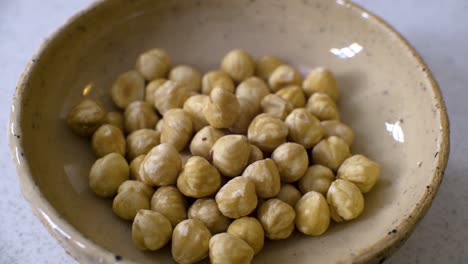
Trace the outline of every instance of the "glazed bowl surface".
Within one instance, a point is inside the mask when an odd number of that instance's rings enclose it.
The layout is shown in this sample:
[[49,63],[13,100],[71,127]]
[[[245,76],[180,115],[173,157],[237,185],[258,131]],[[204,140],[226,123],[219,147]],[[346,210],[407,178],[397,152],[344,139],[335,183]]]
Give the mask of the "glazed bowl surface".
[[78,138],[68,128],[65,121],[69,109],[84,97],[99,99],[112,110],[109,92],[114,79],[120,74],[134,67],[136,57],[142,52],[153,47],[164,48],[169,52],[174,64],[191,64],[203,71],[218,69],[220,59],[229,49],[242,48],[257,57],[271,53],[299,68],[303,74],[318,66],[328,67],[336,74],[341,94],[339,104],[342,120],[354,129],[357,136],[351,152],[364,154],[382,164],[382,177],[372,192],[366,195],[366,207],[363,215],[356,220],[332,226],[322,237],[309,237],[295,233],[291,239],[266,243],[264,250],[254,259],[255,263],[329,263],[378,262],[386,258],[404,242],[428,208],[441,182],[448,155],[448,121],[444,103],[437,85],[422,60],[403,38],[379,18],[348,1],[308,0],[299,1],[251,0],[224,1],[216,0],[190,1],[186,0],[154,1],[109,0],[100,1],[73,17],[44,43],[28,65],[18,84],[12,107],[10,144],[24,195],[35,213],[72,256],[82,263],[112,262],[164,263],[172,261],[169,247],[153,253],[138,251],[131,240],[130,223],[122,221],[111,212],[111,201],[96,197],[88,187],[88,172],[95,158],[86,139]]

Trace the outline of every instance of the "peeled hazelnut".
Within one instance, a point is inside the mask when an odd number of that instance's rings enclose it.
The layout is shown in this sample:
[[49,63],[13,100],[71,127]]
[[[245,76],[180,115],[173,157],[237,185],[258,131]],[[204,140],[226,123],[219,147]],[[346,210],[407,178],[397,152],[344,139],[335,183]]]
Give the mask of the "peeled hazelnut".
[[202,94],[209,95],[214,88],[218,87],[224,89],[229,92],[233,93],[235,88],[234,83],[230,76],[226,73],[222,71],[210,71],[203,76],[202,81]]
[[237,119],[234,123],[230,129],[231,132],[235,134],[241,134],[246,135],[250,124],[253,119],[258,113],[259,111],[251,101],[243,98],[238,98],[238,100],[240,107],[240,113]]
[[253,120],[248,129],[248,137],[249,141],[257,146],[264,151],[270,152],[280,145],[285,142],[288,134],[288,129],[284,123],[279,119],[273,117],[267,114],[260,114]]
[[303,83],[302,87],[305,93],[308,97],[315,93],[324,93],[328,95],[335,101],[338,101],[339,93],[336,80],[332,73],[328,69],[322,68],[315,68],[309,73]]
[[303,176],[306,171],[308,167],[309,160],[306,149],[301,145],[296,143],[292,143],[288,142],[281,145],[276,149],[272,152],[271,158],[276,164],[279,170],[279,174],[281,175],[281,180],[287,183],[294,182],[298,180]]
[[128,148],[127,156],[130,161],[141,155],[147,154],[152,148],[160,144],[160,133],[154,130],[150,129],[140,129],[133,132],[127,136],[127,150]]
[[362,191],[360,192],[366,193],[370,191],[378,180],[380,176],[381,170],[380,166],[375,162],[362,155],[353,155],[345,160],[340,167],[337,174],[337,178],[341,179],[346,180],[355,184]]
[[348,181],[339,179],[332,183],[328,191],[327,196],[327,200],[330,206],[331,217],[337,222],[341,222],[345,220],[351,220],[356,218],[363,212],[365,203],[363,195],[358,187],[354,184]]
[[216,195],[215,199],[219,209],[224,216],[231,218],[238,218],[249,215],[257,206],[257,196],[255,190],[255,185],[251,181],[244,177],[236,177],[228,182],[220,189]]
[[168,243],[171,238],[172,232],[172,227],[168,219],[161,214],[150,210],[146,210],[142,209],[137,214],[132,225],[132,239],[139,249],[144,250],[157,250],[163,247]]
[[106,116],[106,112],[100,103],[89,99],[85,99],[79,103],[72,108],[67,117],[67,123],[68,125],[74,133],[80,136],[91,136],[105,121]]
[[145,87],[145,83],[143,77],[136,71],[132,70],[122,74],[117,79],[114,83],[111,89],[111,95],[112,99],[116,106],[122,109],[126,108],[131,102],[142,100],[144,93]]
[[283,88],[282,88],[276,92],[276,96],[277,95],[281,97],[290,103],[293,107],[294,108],[300,108],[305,106],[306,100],[305,96],[300,86],[296,85],[291,85]]
[[254,75],[255,68],[255,64],[251,56],[247,52],[237,49],[235,49],[228,52],[223,59],[221,65],[221,69],[227,73],[235,82],[240,82]]
[[182,264],[188,264],[195,263],[200,261],[208,256],[209,246],[210,240],[212,236],[209,231],[202,222],[196,219],[188,219],[179,223],[173,230],[171,251],[175,262]]
[[308,168],[304,176],[300,179],[298,184],[299,188],[303,194],[312,191],[318,192],[324,195],[326,195],[329,188],[331,184],[335,179],[333,172],[329,168],[322,165],[317,165],[312,166]]
[[175,147],[176,150],[179,151],[183,150],[189,142],[192,136],[193,130],[192,122],[189,114],[182,109],[170,109],[165,113],[164,118],[164,122],[161,134],[161,143],[166,143],[170,144]]
[[286,86],[293,85],[301,85],[302,79],[302,78],[298,70],[293,67],[289,65],[284,64],[279,66],[271,73],[271,74],[268,81],[270,86],[270,89],[274,92],[276,92],[282,88]]
[[190,144],[190,151],[192,155],[204,157],[205,159],[209,159],[209,154],[211,149],[217,140],[225,135],[225,134],[222,130],[214,128],[211,126],[206,126],[197,133],[195,135],[192,140]]
[[219,210],[215,200],[213,199],[198,199],[191,205],[188,211],[188,217],[191,219],[197,219],[203,222],[204,224],[210,231],[213,234],[221,233],[226,231],[231,221],[228,217],[224,216]]
[[243,240],[254,250],[254,254],[258,254],[263,247],[264,243],[264,231],[262,226],[260,222],[256,218],[252,217],[243,217],[233,221],[229,226],[227,233],[231,234]]
[[164,78],[167,74],[171,66],[171,62],[168,54],[165,50],[159,49],[152,49],[143,53],[138,57],[135,68],[145,79],[150,81],[159,78]]
[[159,118],[155,112],[152,106],[146,102],[140,101],[135,101],[128,105],[124,113],[124,125],[126,133],[130,133],[137,130],[147,128],[153,128],[159,120]]
[[241,135],[228,135],[222,137],[216,141],[211,150],[210,155],[212,160],[212,164],[225,176],[230,177],[234,177],[240,175],[247,165],[248,160],[251,149],[246,137]]
[[265,159],[253,163],[248,166],[243,172],[242,176],[248,179],[255,184],[255,189],[258,196],[262,198],[270,198],[275,196],[279,193],[281,185],[280,180],[280,176],[277,165],[270,159]]
[[155,127],[155,131],[159,132],[160,133],[162,132],[162,128],[164,125],[164,120],[162,117],[157,123]]
[[274,56],[270,56],[268,55],[262,57],[256,61],[256,75],[263,79],[263,80],[268,81],[269,78],[275,69],[279,67],[280,65],[284,64],[281,60]]
[[140,155],[132,160],[129,167],[130,167],[130,179],[140,181],[142,181],[140,173],[140,167],[145,157],[145,155]]
[[238,237],[229,233],[222,233],[216,235],[212,237],[209,243],[209,249],[210,263],[215,264],[219,264],[250,263],[254,255],[254,251],[245,241]]
[[209,96],[205,95],[196,95],[192,96],[186,100],[183,106],[184,111],[185,111],[190,115],[193,125],[195,131],[198,131],[205,127],[209,125],[209,124],[205,117],[203,113],[203,109],[209,102],[210,101]]
[[236,97],[231,93],[221,88],[215,87],[210,94],[210,99],[203,109],[203,113],[206,119],[210,125],[216,128],[228,128],[232,126],[237,119],[240,113],[240,105]]
[[276,197],[278,199],[294,207],[299,199],[301,198],[301,194],[297,188],[290,184],[284,184],[280,189],[280,191]]
[[116,194],[121,183],[129,179],[129,167],[126,161],[122,155],[115,153],[111,153],[95,161],[91,168],[89,176],[89,185],[93,192],[102,197],[111,197]]
[[146,156],[142,163],[140,167],[140,175],[144,183],[150,186],[162,186],[175,184],[180,171],[182,165],[180,156],[176,149],[170,144],[160,144],[152,149]]
[[185,165],[182,171],[177,180],[177,186],[179,189],[185,196],[197,198],[205,197],[215,193],[220,187],[221,183],[221,177],[217,169],[212,165],[205,159],[201,157],[195,156],[189,159]]
[[92,147],[96,156],[99,158],[113,152],[117,153],[123,156],[125,155],[126,148],[126,144],[124,136],[120,129],[112,125],[105,124],[99,127],[94,133],[92,137]]
[[270,93],[270,91],[266,83],[261,79],[257,77],[253,76],[248,78],[242,82],[237,86],[235,94],[237,98],[243,98],[251,101],[254,105],[256,109],[260,109],[260,104],[263,98]]
[[348,126],[344,124],[337,120],[325,120],[327,121],[322,121],[321,123],[322,129],[323,127],[324,137],[326,137],[335,136],[340,137],[345,140],[349,147],[353,144],[354,140],[354,133],[352,129]]
[[310,148],[320,141],[323,135],[323,131],[321,126],[319,120],[316,118],[305,109],[303,108],[299,108],[292,111],[285,119],[285,123],[288,128],[289,132],[289,136],[291,140],[302,145],[306,148]]
[[155,94],[158,89],[167,81],[167,79],[161,78],[160,79],[156,79],[147,84],[146,88],[145,89],[145,101],[151,105],[154,105],[155,103]]
[[190,90],[183,84],[179,82],[171,80],[168,80],[162,84],[154,93],[154,107],[158,110],[160,114],[164,115],[168,110],[175,108],[182,108],[185,102],[190,96]]
[[330,210],[327,201],[323,195],[317,192],[312,191],[307,193],[299,200],[295,206],[295,210],[296,214],[295,223],[297,228],[301,233],[312,236],[318,236],[324,233],[328,229],[330,222]]
[[122,131],[124,131],[123,118],[124,120],[123,114],[120,112],[107,112],[104,123],[107,124],[112,125],[118,128]]
[[164,215],[170,222],[173,227],[185,219],[187,219],[187,205],[184,197],[176,187],[172,186],[164,186],[158,188],[154,194],[151,199],[151,210],[156,211]]
[[309,97],[306,108],[308,111],[320,120],[339,120],[339,112],[336,103],[332,99],[332,98],[327,95],[323,93],[314,93]]
[[270,94],[266,96],[265,96],[261,102],[261,107],[263,112],[272,116],[279,119],[284,120],[289,114],[293,109],[293,105],[281,96],[274,94]]
[[188,89],[193,92],[198,93],[201,91],[201,73],[193,67],[186,65],[181,65],[174,67],[169,73],[169,79],[175,81],[181,82],[181,83],[185,84]]
[[144,209],[150,209],[150,198],[154,191],[151,187],[147,186],[143,183],[138,181],[126,181],[119,187],[117,196],[114,198],[112,208],[114,213],[120,217],[125,220],[133,220],[137,214],[139,210]]
[[251,150],[248,162],[248,164],[251,164],[257,161],[264,159],[263,152],[256,146],[251,144]]
[[288,204],[278,199],[269,199],[263,203],[260,207],[258,211],[258,218],[262,225],[265,231],[265,236],[273,240],[285,239],[289,237],[292,233],[294,229],[295,213],[294,209]]
[[315,164],[323,165],[329,168],[336,172],[344,160],[351,156],[350,152],[349,147],[344,140],[338,137],[333,136],[326,139],[321,140],[312,150],[312,158]]

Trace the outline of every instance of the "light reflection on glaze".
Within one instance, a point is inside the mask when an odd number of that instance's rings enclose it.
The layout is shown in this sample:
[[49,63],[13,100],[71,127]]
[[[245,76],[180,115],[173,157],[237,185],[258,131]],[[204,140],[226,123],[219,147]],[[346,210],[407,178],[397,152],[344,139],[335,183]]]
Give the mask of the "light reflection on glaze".
[[84,96],[88,95],[91,91],[93,87],[93,83],[90,83],[88,84],[84,87],[82,91],[82,95]]
[[356,55],[363,50],[363,46],[355,42],[349,45],[349,46],[338,49],[339,48],[333,48],[329,51],[336,56],[341,59],[346,59],[354,57]]
[[50,227],[54,230],[59,232],[62,236],[66,237],[66,238],[71,240],[72,239],[70,235],[69,235],[54,223],[50,218],[42,209],[38,208],[39,212],[41,213],[43,217],[48,223]]
[[402,143],[405,141],[404,137],[404,133],[400,125],[401,124],[400,121],[396,121],[394,124],[385,122],[385,125],[386,129],[394,139],[396,141]]
[[19,165],[21,165],[20,152],[18,148],[19,147],[15,147],[15,150],[16,160]]
[[361,16],[366,19],[370,18],[369,17],[369,14],[365,12],[361,13]]

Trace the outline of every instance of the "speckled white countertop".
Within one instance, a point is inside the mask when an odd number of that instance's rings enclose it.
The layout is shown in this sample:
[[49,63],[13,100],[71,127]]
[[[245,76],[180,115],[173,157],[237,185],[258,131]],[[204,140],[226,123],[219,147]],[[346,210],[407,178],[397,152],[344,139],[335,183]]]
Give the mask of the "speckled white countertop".
[[[424,1],[392,0],[355,0],[360,4],[384,18],[406,37],[418,50],[433,72],[441,87],[448,108],[451,126],[451,140],[452,144],[450,158],[443,183],[429,212],[403,247],[390,259],[387,263],[468,263],[468,251],[465,244],[468,240],[468,178],[465,174],[468,170],[468,161],[465,155],[468,150],[468,143],[463,136],[468,134],[468,123],[465,118],[468,113],[468,88],[468,16],[468,0],[428,0]],[[71,1],[57,0],[0,0],[0,174],[0,263],[75,263],[45,229],[32,213],[29,206],[22,196],[7,146],[7,124],[10,110],[9,106],[16,82],[28,60],[42,41],[71,15],[90,4],[93,0],[75,0]]]

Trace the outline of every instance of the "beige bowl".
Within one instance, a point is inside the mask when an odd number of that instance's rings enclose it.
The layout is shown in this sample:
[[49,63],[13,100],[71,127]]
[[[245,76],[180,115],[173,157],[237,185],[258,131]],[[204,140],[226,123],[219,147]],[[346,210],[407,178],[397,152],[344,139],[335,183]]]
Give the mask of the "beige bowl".
[[448,156],[449,142],[449,127],[444,103],[437,85],[422,60],[403,38],[380,19],[352,3],[341,0],[269,1],[265,0],[235,1],[204,0],[200,1],[108,0],[100,1],[71,19],[45,42],[26,68],[15,93],[12,109],[10,142],[24,194],[36,215],[74,258],[85,263],[111,263],[120,260],[124,262],[159,263],[171,261],[169,248],[153,253],[140,252],[132,243],[130,224],[117,218],[111,211],[111,201],[96,197],[88,188],[87,175],[94,158],[87,140],[74,136],[66,126],[65,117],[71,106],[86,96],[103,100],[110,108],[109,87],[119,74],[133,67],[138,54],[152,47],[162,47],[169,51],[175,64],[190,63],[205,71],[218,68],[221,56],[232,48],[244,48],[254,55],[275,54],[306,72],[314,66],[330,67],[337,75],[342,96],[340,102],[343,120],[354,128],[357,138],[352,152],[366,154],[383,165],[382,178],[372,192],[366,195],[366,210],[358,220],[334,225],[322,237],[308,237],[297,234],[285,241],[268,242],[260,255],[255,258],[256,263],[326,263],[378,262],[389,256],[409,235],[428,208],[440,184]]

